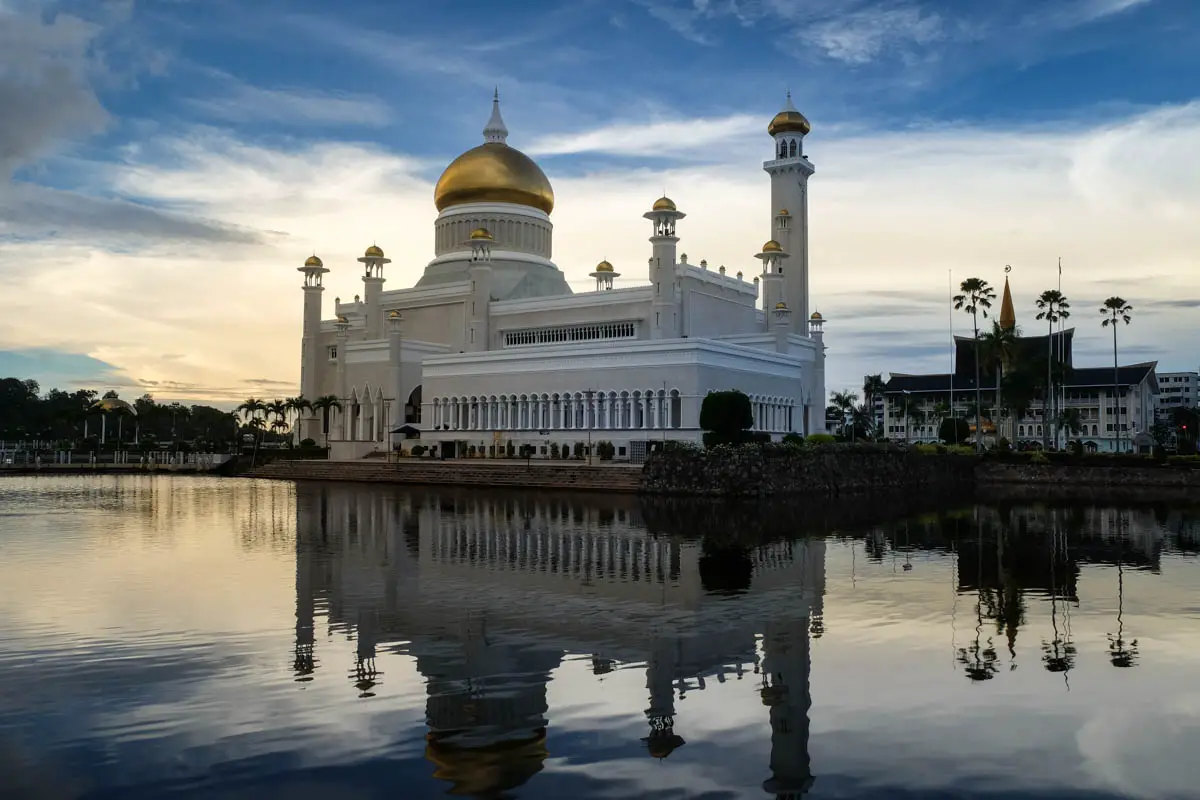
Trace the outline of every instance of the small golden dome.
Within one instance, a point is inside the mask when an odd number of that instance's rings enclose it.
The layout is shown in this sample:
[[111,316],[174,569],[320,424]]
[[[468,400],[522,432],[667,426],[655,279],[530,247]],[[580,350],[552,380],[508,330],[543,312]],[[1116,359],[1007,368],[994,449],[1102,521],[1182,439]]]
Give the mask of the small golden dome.
[[343,315],[338,315],[336,319],[337,324],[344,324],[342,325],[349,324],[348,319]]
[[125,411],[130,413],[136,415],[136,409],[128,402],[118,398],[104,398],[93,403],[91,407],[92,409],[104,412],[115,411]]
[[613,265],[606,260],[602,260],[596,267],[595,272],[613,272],[614,270]]
[[810,320],[815,321],[822,321],[823,317],[819,311],[814,311],[810,317]]
[[536,208],[548,214],[552,212],[554,205],[554,194],[550,182],[537,164],[523,153],[502,142],[487,142],[462,153],[443,172],[436,185],[434,195],[435,206],[440,211],[453,206],[475,203],[509,203]]
[[762,248],[762,252],[766,253],[775,252],[782,252],[782,247],[776,240],[772,239],[765,243]]
[[365,250],[365,257],[372,258],[380,258],[384,257],[384,253],[382,249],[375,245],[372,245]]
[[472,240],[484,240],[491,241],[495,239],[489,231],[484,228],[478,228],[472,231],[469,238]]
[[323,267],[323,263],[321,259],[314,254],[306,259],[304,263],[304,267]]
[[778,216],[790,216],[790,211],[789,213],[788,209],[784,208],[785,209],[781,209],[778,213]]
[[388,318],[393,320],[400,319],[402,314],[397,310],[393,310],[388,314]]
[[780,310],[780,311],[789,309],[785,302],[781,301],[775,304],[775,310]]
[[676,211],[677,208],[674,202],[669,198],[664,195],[654,202],[652,209],[654,211],[661,211],[665,210],[670,211]]

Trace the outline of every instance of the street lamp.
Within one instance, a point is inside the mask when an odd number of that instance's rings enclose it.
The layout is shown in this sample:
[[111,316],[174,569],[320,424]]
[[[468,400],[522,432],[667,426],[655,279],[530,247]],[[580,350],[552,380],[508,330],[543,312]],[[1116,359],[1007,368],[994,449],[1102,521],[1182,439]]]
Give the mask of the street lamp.
[[904,400],[904,418],[905,440],[906,445],[909,444],[909,402],[910,390],[903,390]]

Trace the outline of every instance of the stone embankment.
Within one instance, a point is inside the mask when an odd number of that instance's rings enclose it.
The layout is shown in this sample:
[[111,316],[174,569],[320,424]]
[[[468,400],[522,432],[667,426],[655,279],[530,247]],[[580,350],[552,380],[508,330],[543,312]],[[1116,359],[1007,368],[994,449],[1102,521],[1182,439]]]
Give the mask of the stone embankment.
[[976,474],[977,483],[981,486],[1022,485],[1036,485],[1042,487],[1114,487],[1119,488],[1148,487],[1158,489],[1192,489],[1200,491],[1200,467],[1189,467],[1154,465],[1140,466],[1098,466],[1082,464],[1022,464],[985,461],[979,464]]
[[834,497],[846,494],[889,490],[956,491],[971,489],[975,483],[976,458],[969,456],[945,455],[932,457],[909,450],[877,446],[831,446],[814,449],[764,448],[745,446],[695,450],[680,450],[654,454],[645,462],[639,491],[649,494],[731,497],[761,497],[785,495],[812,495]]
[[641,471],[638,467],[618,464],[588,464],[577,462],[526,462],[518,460],[459,460],[405,459],[390,463],[375,458],[354,462],[336,462],[315,460],[275,461],[245,473],[249,477],[279,479],[384,483],[418,485],[464,486],[609,492],[636,492]]

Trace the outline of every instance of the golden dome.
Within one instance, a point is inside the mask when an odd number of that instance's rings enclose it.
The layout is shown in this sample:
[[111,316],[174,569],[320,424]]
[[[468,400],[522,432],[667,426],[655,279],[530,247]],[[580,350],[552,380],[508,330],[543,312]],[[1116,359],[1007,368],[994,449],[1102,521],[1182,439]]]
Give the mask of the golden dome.
[[337,324],[345,325],[349,325],[349,320],[343,315],[338,315],[336,319]]
[[384,253],[380,247],[373,245],[366,249],[365,253],[365,257],[372,258],[380,258],[384,257]]
[[136,415],[136,410],[129,402],[116,398],[104,398],[92,404],[91,408],[95,410],[104,412],[115,411],[126,411],[132,414]]
[[397,310],[393,310],[389,312],[388,317],[390,319],[400,319],[402,314]]
[[781,209],[778,213],[778,216],[790,216],[790,211],[789,213],[788,209],[784,208],[785,209]]
[[815,321],[823,321],[823,316],[818,311],[814,311],[810,317],[810,320]]
[[478,228],[472,231],[469,238],[472,240],[486,240],[490,241],[495,239],[490,232],[484,228]]
[[314,254],[305,260],[304,265],[306,267],[323,267],[323,263],[321,259]]
[[451,162],[438,180],[434,195],[435,205],[439,212],[449,207],[471,203],[510,203],[537,208],[548,214],[553,211],[554,197],[552,186],[539,166],[526,155],[502,142],[485,143],[467,151]]
[[798,111],[786,110],[778,113],[771,121],[768,126],[768,133],[773,136],[780,133],[795,132],[806,136],[811,130],[811,123]]
[[541,770],[548,756],[544,730],[540,729],[533,736],[523,740],[503,741],[477,747],[460,747],[438,741],[437,737],[427,734],[426,758],[436,766],[433,777],[451,784],[447,794],[474,796],[496,796],[520,787]]
[[613,272],[614,268],[612,264],[606,260],[603,260],[596,266],[595,271],[598,272]]
[[789,309],[788,308],[785,302],[781,301],[775,304],[775,309],[780,311]]
[[782,247],[776,240],[772,239],[765,243],[762,248],[762,252],[766,253],[775,252],[782,252]]
[[654,202],[652,209],[654,211],[663,211],[661,210],[674,211],[678,210],[675,203],[669,198],[664,195]]

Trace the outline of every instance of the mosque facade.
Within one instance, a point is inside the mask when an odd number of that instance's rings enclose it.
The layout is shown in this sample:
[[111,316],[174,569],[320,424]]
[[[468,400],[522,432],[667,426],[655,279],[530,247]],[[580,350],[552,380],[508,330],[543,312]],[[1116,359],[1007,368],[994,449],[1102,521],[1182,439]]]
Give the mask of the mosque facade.
[[[545,452],[549,442],[609,441],[617,458],[632,457],[657,440],[700,441],[700,406],[709,391],[737,389],[751,397],[755,430],[777,438],[824,431],[825,357],[821,314],[809,312],[807,182],[815,170],[803,149],[811,126],[789,99],[767,127],[772,149],[763,166],[770,178],[770,210],[762,222],[769,235],[756,254],[755,275],[690,263],[679,247],[687,215],[670,197],[660,197],[644,213],[649,235],[646,270],[600,261],[592,272],[594,290],[574,293],[553,258],[553,187],[536,162],[510,145],[496,97],[480,143],[451,162],[435,185],[435,253],[414,286],[384,291],[385,275],[392,260],[375,244],[360,259],[363,289],[350,303],[335,299],[332,318],[323,316],[324,278],[330,271],[315,254],[302,266],[304,300],[300,394],[309,399],[336,396],[342,408],[301,419],[299,436],[329,443],[332,458],[353,459],[393,447],[401,434],[452,453],[471,444],[485,452],[529,444]],[[615,286],[622,270],[646,279],[635,286]]]

